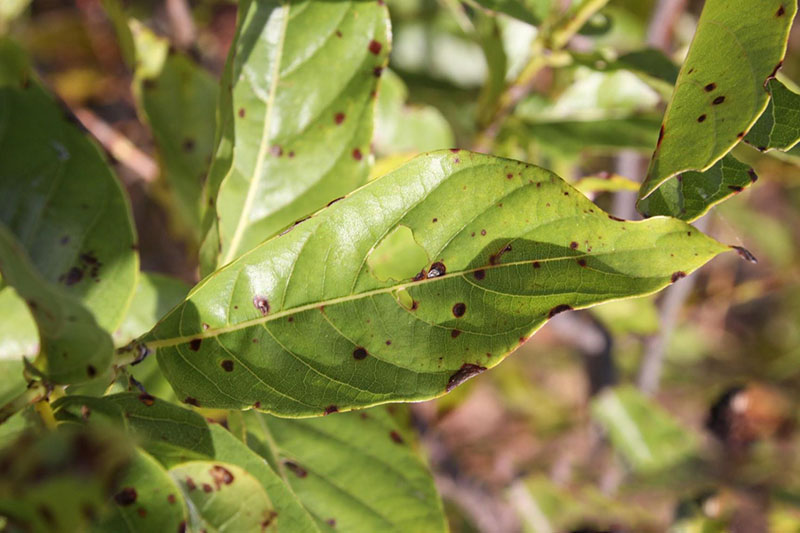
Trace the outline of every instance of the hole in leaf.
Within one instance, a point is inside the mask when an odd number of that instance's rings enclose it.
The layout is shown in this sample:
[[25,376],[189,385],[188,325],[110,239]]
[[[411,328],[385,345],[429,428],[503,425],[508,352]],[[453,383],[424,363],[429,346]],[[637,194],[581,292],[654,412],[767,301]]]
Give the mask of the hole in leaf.
[[415,241],[412,230],[408,227],[401,225],[384,238],[370,254],[367,259],[367,263],[373,276],[382,282],[391,279],[398,281],[412,278],[428,264],[428,256],[424,248]]

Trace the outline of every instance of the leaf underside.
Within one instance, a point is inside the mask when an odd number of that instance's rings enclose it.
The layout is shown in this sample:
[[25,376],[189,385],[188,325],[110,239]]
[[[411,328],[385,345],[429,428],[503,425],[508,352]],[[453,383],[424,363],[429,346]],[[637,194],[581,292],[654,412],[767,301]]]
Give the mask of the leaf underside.
[[744,141],[762,151],[767,151],[775,149],[785,151],[792,149],[800,140],[800,95],[792,91],[777,79],[771,79],[767,86],[771,96],[768,107],[744,139]]
[[[551,172],[522,163],[458,150],[429,153],[333,204],[283,235],[265,242],[199,283],[142,341],[156,350],[160,366],[181,400],[207,407],[256,408],[286,416],[309,416],[394,401],[421,400],[439,396],[470,377],[498,363],[553,315],[565,310],[590,306],[604,301],[651,293],[684,276],[726,248],[679,221],[659,218],[641,222],[616,221]],[[371,252],[400,225],[410,229],[415,243],[423,248],[429,261],[418,265],[421,280],[379,281],[367,265]]]
[[671,101],[666,111],[659,138],[647,175],[639,194],[640,200],[648,197],[668,180],[686,171],[703,171],[710,168],[742,139],[766,108],[769,98],[766,85],[780,67],[785,53],[788,34],[797,9],[797,2],[782,0],[771,0],[755,3],[748,0],[708,0],[705,4],[692,45],[680,72]]

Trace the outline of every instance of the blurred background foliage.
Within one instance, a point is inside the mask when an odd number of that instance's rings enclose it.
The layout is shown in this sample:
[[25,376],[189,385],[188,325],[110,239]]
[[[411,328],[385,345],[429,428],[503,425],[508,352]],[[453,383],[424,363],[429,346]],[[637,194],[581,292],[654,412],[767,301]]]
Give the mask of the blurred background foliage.
[[[745,246],[761,260],[755,265],[725,256],[658,296],[608,304],[586,312],[560,315],[496,370],[470,382],[440,400],[412,406],[413,418],[445,502],[452,531],[555,531],[800,532],[800,430],[797,426],[800,395],[800,169],[800,151],[761,153],[743,144],[734,154],[757,170],[759,184],[718,207],[698,223],[720,241]],[[547,15],[570,7],[559,0],[387,0],[393,25],[392,55],[377,97],[373,177],[379,177],[419,152],[453,146],[476,148],[551,168],[617,217],[635,218],[634,195],[656,141],[663,110],[703,5],[699,0],[611,0],[560,49],[550,54],[512,112],[492,131],[498,103],[507,87],[530,63],[532,47]],[[196,282],[200,192],[213,145],[215,88],[234,32],[236,4],[221,0],[1,0],[0,31],[24,44],[44,82],[99,140],[109,154],[132,199],[144,270]],[[793,30],[782,80],[800,80],[800,35]],[[153,306],[161,278],[155,273],[136,296]],[[179,298],[185,288],[175,285],[169,300]],[[119,331],[117,340],[130,338],[139,331]],[[31,348],[0,346],[10,353]]]

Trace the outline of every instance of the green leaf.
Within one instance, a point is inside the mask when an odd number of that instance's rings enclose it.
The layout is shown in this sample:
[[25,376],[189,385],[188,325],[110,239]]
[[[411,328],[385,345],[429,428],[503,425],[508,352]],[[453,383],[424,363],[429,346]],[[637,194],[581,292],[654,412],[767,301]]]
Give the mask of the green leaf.
[[6,286],[0,290],[0,360],[14,360],[21,361],[22,357],[33,358],[38,352],[38,336],[35,321],[27,307],[25,302],[12,287]]
[[646,217],[660,215],[670,216],[690,222],[707,213],[713,206],[742,191],[757,180],[757,176],[751,167],[739,161],[731,155],[726,155],[705,172],[684,172],[674,179],[667,182],[649,196],[639,201],[637,205],[638,210]]
[[369,144],[372,136],[373,98],[382,68],[386,65],[390,43],[388,12],[382,2],[366,1],[281,3],[241,0],[238,27],[223,77],[219,111],[220,127],[218,146],[209,176],[208,197],[214,204],[206,218],[206,237],[201,250],[203,274],[232,260],[296,220],[366,182],[371,158]]
[[0,223],[0,268],[4,281],[11,285],[26,302],[38,326],[41,350],[46,359],[45,372],[54,383],[72,383],[85,381],[96,376],[110,365],[113,347],[110,335],[98,325],[92,313],[76,298],[60,287],[43,279],[29,259],[26,253],[4,225]]
[[303,420],[283,419],[255,412],[249,413],[248,425],[261,448],[268,451],[265,457],[277,462],[284,477],[302,503],[314,517],[321,530],[403,532],[443,532],[447,530],[441,503],[427,468],[397,423],[385,409],[377,408],[364,411],[338,414],[329,417]]
[[756,121],[768,104],[769,94],[764,88],[782,63],[789,31],[797,9],[797,3],[783,0],[768,0],[756,3],[746,0],[707,0],[699,20],[698,27],[687,57],[681,69],[672,98],[667,108],[659,137],[646,178],[639,193],[639,201],[645,199],[670,179],[687,171],[704,171],[709,169],[736,145]]
[[90,310],[100,327],[112,332],[117,327],[126,311],[135,286],[138,267],[138,257],[134,250],[135,236],[127,197],[97,147],[73,124],[31,76],[19,51],[9,41],[3,41],[0,47],[0,63],[16,63],[18,67],[0,72],[0,153],[4,154],[0,161],[0,223],[5,224],[24,249],[41,277],[51,283],[57,283]]
[[548,16],[552,8],[553,0],[475,0],[479,5],[489,10],[505,14],[532,25],[537,25]]
[[800,95],[792,91],[777,79],[771,79],[767,85],[771,98],[766,110],[743,140],[762,151],[776,150],[787,151],[794,147],[800,140]]
[[528,124],[525,130],[529,136],[546,145],[568,154],[573,154],[585,150],[600,152],[625,148],[648,149],[658,136],[659,118],[653,115],[642,115],[622,118],[611,118],[596,120],[568,120]]
[[385,156],[395,154],[412,154],[439,149],[448,148],[454,145],[454,136],[449,124],[442,114],[434,106],[420,106],[407,104],[408,90],[402,80],[392,70],[384,70],[376,108],[375,125],[375,133],[373,139],[373,146],[377,156]]
[[576,63],[603,72],[611,72],[619,70],[627,70],[634,73],[643,78],[663,82],[671,86],[676,83],[679,72],[679,67],[659,49],[651,48],[645,48],[623,54],[614,59],[609,59],[602,52],[588,53],[570,53]]
[[201,237],[201,203],[202,189],[213,150],[215,113],[214,108],[217,97],[217,86],[212,76],[183,54],[169,51],[169,41],[156,36],[142,25],[131,21],[134,39],[136,43],[137,67],[134,77],[133,90],[139,111],[151,129],[160,158],[162,171],[161,196],[178,231],[189,235],[194,243],[199,244]]
[[110,494],[109,489],[128,461],[132,452],[130,446],[116,433],[98,432],[76,427],[62,427],[58,430],[39,435],[27,431],[0,452],[0,464],[4,465],[3,474],[0,478],[0,516],[7,519],[7,531],[64,532],[84,531],[90,517],[100,515]]
[[277,513],[264,489],[254,477],[235,465],[217,462],[193,461],[178,465],[170,470],[170,474],[179,485],[185,498],[190,501],[190,530],[195,531],[208,530],[221,532],[277,531]]
[[636,471],[649,473],[668,469],[689,458],[697,452],[698,444],[692,433],[680,426],[670,415],[631,386],[622,386],[612,389],[607,389],[593,400],[591,408],[594,417],[608,433],[614,447]]
[[149,532],[154,531],[179,532],[186,524],[188,510],[179,488],[161,464],[145,452],[136,450],[131,461],[122,477],[116,483],[111,513],[92,529],[98,532]]
[[218,461],[237,466],[259,481],[278,513],[277,524],[280,532],[298,533],[319,531],[311,517],[285,483],[264,460],[219,425],[209,423],[199,414],[146,394],[123,393],[101,398],[70,396],[58,400],[54,405],[57,418],[64,420],[80,420],[88,408],[91,422],[124,426],[143,448],[169,469],[190,461]]
[[[440,396],[468,378],[498,363],[555,313],[612,300],[655,292],[727,249],[682,222],[663,218],[640,222],[616,221],[552,173],[519,162],[457,150],[428,153],[316,214],[283,235],[270,239],[204,280],[141,341],[156,350],[160,366],[179,396],[205,407],[246,408],[256,405],[263,410],[289,416],[308,416],[395,401],[421,400]],[[399,226],[407,226],[431,262],[414,265],[419,280],[380,281],[367,266],[372,252]]]

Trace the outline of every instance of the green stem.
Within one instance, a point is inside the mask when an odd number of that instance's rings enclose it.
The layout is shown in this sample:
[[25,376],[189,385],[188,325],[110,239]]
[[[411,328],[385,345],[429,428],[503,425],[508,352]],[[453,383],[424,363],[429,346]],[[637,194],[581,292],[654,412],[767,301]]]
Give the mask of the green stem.
[[31,404],[39,401],[47,395],[47,391],[43,383],[39,381],[32,381],[24,392],[1,407],[0,408],[0,425],[12,416],[24,408]]

